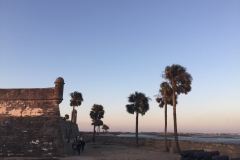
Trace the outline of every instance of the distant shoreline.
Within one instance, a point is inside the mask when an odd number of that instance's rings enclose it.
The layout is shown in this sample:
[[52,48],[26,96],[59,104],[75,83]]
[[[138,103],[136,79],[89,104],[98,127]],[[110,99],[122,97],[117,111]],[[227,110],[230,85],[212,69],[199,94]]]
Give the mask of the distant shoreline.
[[[178,133],[178,136],[201,136],[203,138],[220,137],[229,138],[227,137],[236,136],[240,136],[240,133]],[[155,136],[164,136],[164,132],[140,132],[137,134],[157,135]],[[135,134],[135,132],[124,132],[118,131],[120,132],[100,132],[100,134],[104,134],[105,133],[117,135],[120,134]],[[82,131],[84,132],[79,132],[82,133],[91,134],[94,132],[86,131]],[[174,136],[174,133],[172,132],[168,132],[167,135],[170,136]]]
[[[178,136],[180,141],[184,140],[188,141],[205,142],[224,143],[236,144],[240,144],[240,136],[238,135],[222,135],[196,134],[179,134]],[[102,132],[95,136],[113,136],[131,138],[135,138],[135,133],[127,132],[128,133],[124,132]],[[138,136],[139,139],[143,138],[150,139],[164,139],[164,134],[154,133],[150,133],[143,132],[145,133],[139,133]],[[170,140],[174,140],[174,134],[168,134],[167,137]],[[82,132],[82,134],[92,135],[92,132]]]

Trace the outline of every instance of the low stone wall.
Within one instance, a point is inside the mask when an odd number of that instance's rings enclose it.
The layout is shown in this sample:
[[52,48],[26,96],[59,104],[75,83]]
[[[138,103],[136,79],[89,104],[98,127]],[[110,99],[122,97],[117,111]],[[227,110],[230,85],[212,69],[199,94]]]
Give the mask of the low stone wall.
[[[202,142],[188,141],[180,140],[179,142],[181,150],[198,149],[203,149],[209,151],[216,151],[216,150],[220,152],[220,155],[227,155],[231,158],[238,157],[240,157],[240,144],[219,143],[209,142]],[[96,136],[96,140],[97,142],[110,143],[114,143],[127,145],[134,146],[136,142],[134,138],[123,137],[111,136]],[[155,139],[139,138],[139,143],[140,147],[146,147],[158,149],[163,149],[164,151],[164,140],[162,139]],[[92,139],[92,135],[82,135],[83,139],[86,141],[91,141]],[[173,140],[168,140],[168,146],[170,147],[174,147],[175,145],[175,141]]]
[[[68,139],[70,125],[70,121],[66,121],[62,120],[62,130],[64,138],[64,139]],[[71,129],[70,136],[71,138],[75,138],[78,134],[79,136],[79,132],[78,125],[76,123],[72,123],[71,125]]]

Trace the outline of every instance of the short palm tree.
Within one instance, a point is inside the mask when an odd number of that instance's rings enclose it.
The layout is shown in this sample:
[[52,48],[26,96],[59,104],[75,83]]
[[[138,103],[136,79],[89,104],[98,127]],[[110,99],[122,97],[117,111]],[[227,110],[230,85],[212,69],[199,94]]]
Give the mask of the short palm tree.
[[104,113],[105,113],[104,109],[102,105],[94,104],[91,109],[90,113],[90,117],[92,120],[92,125],[94,126],[93,135],[93,142],[95,142],[95,135],[96,131],[95,128],[99,122],[99,120],[100,120],[104,117]]
[[177,150],[179,153],[181,152],[178,140],[177,126],[176,113],[176,94],[178,94],[182,93],[186,94],[191,91],[191,86],[192,78],[190,74],[186,71],[186,68],[185,68],[180,65],[172,64],[174,65],[165,67],[164,74],[162,75],[168,82],[171,86],[172,90],[173,111],[174,125],[174,133],[176,146]]
[[159,104],[159,107],[162,108],[164,107],[165,113],[165,124],[164,135],[165,147],[165,151],[167,152],[169,151],[167,143],[167,106],[168,104],[172,105],[172,90],[170,84],[166,82],[162,82],[160,85],[159,94],[160,92],[160,97],[157,97],[156,100]]
[[104,125],[103,124],[103,121],[101,120],[97,120],[96,123],[98,135],[100,132],[100,126]]
[[105,123],[102,127],[102,128],[106,133],[109,128],[109,125],[108,127]]
[[69,119],[69,115],[67,114],[66,113],[64,118],[67,120]]
[[80,92],[76,91],[72,92],[74,93],[70,93],[71,98],[70,101],[70,106],[71,106],[73,107],[71,119],[69,131],[68,138],[68,144],[70,141],[71,127],[73,119],[73,115],[75,108],[75,107],[80,106],[83,100],[82,94]]
[[136,92],[134,93],[136,94],[130,94],[130,96],[128,98],[128,102],[132,104],[127,104],[126,107],[128,113],[133,114],[134,114],[135,111],[136,113],[136,134],[135,132],[136,136],[136,147],[139,147],[138,138],[138,115],[141,114],[142,114],[142,117],[149,109],[149,103],[148,103],[150,99],[151,98],[146,97],[145,94],[138,92],[140,93]]
[[67,114],[66,113],[64,117],[60,117],[63,118],[61,119],[65,121],[69,119],[69,115]]

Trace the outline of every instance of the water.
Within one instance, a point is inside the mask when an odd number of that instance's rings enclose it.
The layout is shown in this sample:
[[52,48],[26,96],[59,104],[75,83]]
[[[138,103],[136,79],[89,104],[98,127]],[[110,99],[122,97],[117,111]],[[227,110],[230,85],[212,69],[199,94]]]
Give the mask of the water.
[[[228,143],[235,143],[240,144],[240,136],[235,135],[233,136],[228,135],[224,136],[208,136],[195,135],[191,136],[178,136],[178,139],[181,140],[197,141],[204,142],[211,142]],[[153,135],[142,134],[138,134],[138,137],[141,138],[158,139],[164,139],[164,137],[163,136]],[[120,134],[116,136],[123,137],[130,137],[135,138],[135,134]],[[174,136],[169,136],[166,138],[174,140]]]

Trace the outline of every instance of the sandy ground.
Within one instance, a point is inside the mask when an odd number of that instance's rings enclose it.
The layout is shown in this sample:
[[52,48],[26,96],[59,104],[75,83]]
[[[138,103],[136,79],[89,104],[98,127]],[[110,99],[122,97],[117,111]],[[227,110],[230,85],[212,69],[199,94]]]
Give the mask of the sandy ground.
[[77,152],[75,152],[75,155],[70,155],[69,154],[67,158],[62,158],[62,160],[75,160],[79,159],[84,160],[154,160],[158,159],[165,160],[179,160],[181,155],[177,154],[173,154],[161,151],[162,150],[157,150],[149,148],[143,148],[141,147],[137,148],[133,146],[128,146],[116,144],[111,144],[107,145],[98,143],[87,142],[84,151],[81,151],[80,155],[77,155]]
[[[180,155],[178,154],[173,154],[156,149],[150,148],[145,148],[141,147],[137,148],[133,146],[129,146],[117,144],[107,144],[109,145],[99,143],[87,142],[86,143],[84,151],[81,151],[80,156],[76,151],[74,156],[73,153],[71,149],[71,143],[66,143],[67,147],[67,149],[68,157],[64,158],[58,158],[61,160],[79,160],[77,159],[84,160],[180,160]],[[43,158],[17,157],[11,157],[7,158],[3,158],[3,159],[18,160],[23,160],[28,159],[26,160],[32,159],[30,160],[42,159],[47,160],[47,158]]]

